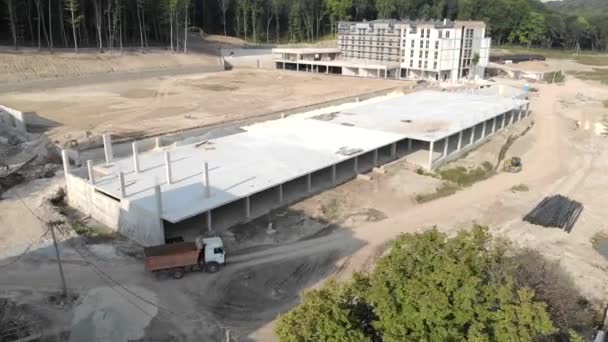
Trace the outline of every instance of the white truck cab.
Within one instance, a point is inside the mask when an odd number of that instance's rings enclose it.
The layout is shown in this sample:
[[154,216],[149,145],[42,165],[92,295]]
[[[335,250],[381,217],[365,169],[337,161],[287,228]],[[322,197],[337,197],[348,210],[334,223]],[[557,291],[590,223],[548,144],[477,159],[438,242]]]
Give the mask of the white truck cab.
[[225,265],[225,252],[222,239],[218,237],[207,238],[197,239],[197,245],[202,246],[199,248],[204,248],[203,254],[204,258],[204,264],[209,265],[215,263],[219,265]]

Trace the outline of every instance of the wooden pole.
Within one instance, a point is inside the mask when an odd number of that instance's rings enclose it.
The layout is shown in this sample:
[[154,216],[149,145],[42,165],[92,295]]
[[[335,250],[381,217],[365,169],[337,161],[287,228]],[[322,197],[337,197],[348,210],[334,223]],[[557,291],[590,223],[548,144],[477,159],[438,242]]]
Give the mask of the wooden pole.
[[62,284],[62,294],[64,298],[67,297],[67,287],[63,269],[59,250],[54,229],[56,224],[55,222],[50,222],[46,224],[51,232],[51,233],[56,254],[59,270],[61,280]]

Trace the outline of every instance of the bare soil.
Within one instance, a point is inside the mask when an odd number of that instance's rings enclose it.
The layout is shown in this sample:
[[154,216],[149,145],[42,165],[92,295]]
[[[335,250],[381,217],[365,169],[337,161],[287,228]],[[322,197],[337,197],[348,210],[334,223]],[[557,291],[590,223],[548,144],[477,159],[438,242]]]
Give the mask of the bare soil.
[[22,111],[32,111],[51,122],[53,127],[47,132],[53,141],[65,142],[75,139],[81,142],[98,137],[101,133],[110,132],[121,137],[137,137],[143,134],[150,135],[202,126],[235,121],[258,115],[390,88],[403,87],[406,83],[395,81],[349,78],[301,73],[248,69],[217,73],[168,77],[47,90],[0,95],[0,103]]

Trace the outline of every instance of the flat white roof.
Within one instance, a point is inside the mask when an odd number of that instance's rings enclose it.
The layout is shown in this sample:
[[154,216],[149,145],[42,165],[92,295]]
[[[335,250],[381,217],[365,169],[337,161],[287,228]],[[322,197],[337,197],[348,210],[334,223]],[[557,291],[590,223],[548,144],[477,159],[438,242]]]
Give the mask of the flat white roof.
[[[372,101],[340,111],[319,116],[295,116],[248,127],[245,132],[193,144],[167,148],[171,158],[172,184],[166,184],[165,150],[153,151],[139,154],[140,173],[134,173],[133,158],[118,159],[108,166],[96,166],[97,170],[109,175],[97,178],[95,187],[120,199],[120,186],[117,174],[122,171],[125,176],[126,199],[130,204],[154,212],[156,207],[153,194],[155,185],[160,184],[162,189],[163,219],[175,223],[319,170],[407,138],[429,141],[438,140],[526,103],[526,101],[508,99],[503,97],[429,91],[422,91],[381,101]],[[205,197],[203,182],[204,162],[208,162],[211,193],[209,198]],[[344,153],[343,149],[350,149],[351,153]]]
[[337,48],[276,48],[271,50],[274,53],[280,53],[301,54],[305,54],[328,53],[341,53],[341,50]]
[[[172,174],[173,184],[167,186],[164,150],[139,154],[140,172],[135,174],[132,158],[116,160],[110,167],[103,167],[104,173],[109,171],[114,175],[98,179],[95,184],[99,189],[116,197],[120,197],[119,181],[115,175],[121,170],[125,174],[126,196],[132,204],[154,212],[156,207],[153,195],[155,184],[162,184],[163,219],[175,223],[275,186],[392,143],[403,138],[399,135],[385,132],[337,125],[316,120],[279,120],[277,125],[210,140],[205,144],[198,147],[194,144],[169,149],[172,162]],[[203,183],[204,162],[208,163],[212,196],[205,198]],[[351,156],[338,152],[343,148],[360,150]]]
[[427,90],[353,108],[328,115],[321,115],[315,119],[338,124],[377,130],[394,133],[413,139],[427,141],[436,141],[444,138],[527,103],[527,101],[497,96],[493,96],[460,92],[440,92]]

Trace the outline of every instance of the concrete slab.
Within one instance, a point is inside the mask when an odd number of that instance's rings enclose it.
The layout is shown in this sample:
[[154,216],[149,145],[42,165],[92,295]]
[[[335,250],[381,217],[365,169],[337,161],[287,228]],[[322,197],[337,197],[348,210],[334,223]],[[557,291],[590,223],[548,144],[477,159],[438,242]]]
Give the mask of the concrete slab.
[[[154,212],[156,206],[153,193],[155,184],[162,184],[162,219],[175,223],[239,199],[279,185],[302,176],[369,152],[402,139],[398,134],[337,125],[316,120],[278,120],[276,125],[264,127],[247,132],[210,140],[203,144],[193,144],[169,149],[171,164],[171,181],[168,185],[165,161],[165,150],[139,154],[139,173],[134,172],[134,164],[131,158],[116,160],[111,165],[95,167],[97,171],[109,175],[97,179],[95,186],[100,190],[117,198],[121,197],[120,182],[116,174],[124,172],[125,195],[132,204]],[[209,166],[210,197],[205,197],[203,179],[205,161]]]
[[433,91],[421,91],[384,101],[361,106],[319,117],[315,119],[337,124],[395,133],[411,139],[426,141],[436,141],[456,133],[511,110],[525,105],[528,101],[498,96],[483,95],[458,92],[454,93]]

